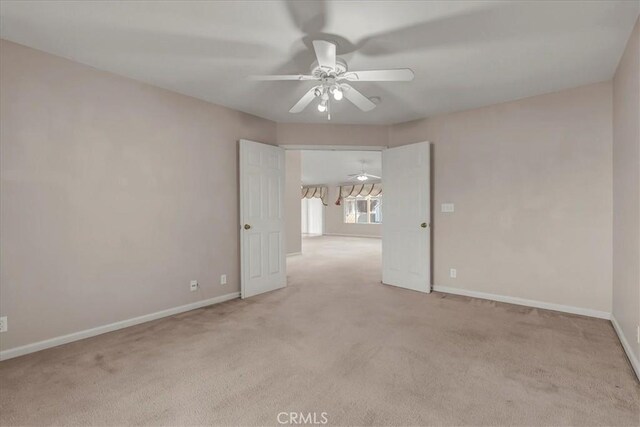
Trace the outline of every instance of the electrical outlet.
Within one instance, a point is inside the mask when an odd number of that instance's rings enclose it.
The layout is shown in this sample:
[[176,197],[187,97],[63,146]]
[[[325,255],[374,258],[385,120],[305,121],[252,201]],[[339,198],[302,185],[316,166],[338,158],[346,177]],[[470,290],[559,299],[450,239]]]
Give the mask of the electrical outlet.
[[441,206],[441,212],[446,213],[453,213],[455,210],[454,204],[452,203],[442,203]]
[[8,329],[7,317],[5,316],[1,317],[0,318],[0,332],[6,332]]
[[454,280],[457,276],[457,270],[453,268],[451,268],[450,271],[450,278],[454,278]]
[[192,280],[190,283],[190,290],[192,291],[196,291],[198,289],[199,285],[197,280]]
[[222,274],[220,277],[220,284],[223,285],[227,284],[227,278],[226,274]]

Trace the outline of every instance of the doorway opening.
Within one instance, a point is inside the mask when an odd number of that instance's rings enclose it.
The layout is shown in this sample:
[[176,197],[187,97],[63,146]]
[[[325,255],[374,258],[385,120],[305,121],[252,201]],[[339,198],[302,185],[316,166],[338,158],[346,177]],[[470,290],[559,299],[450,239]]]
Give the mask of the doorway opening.
[[[293,207],[284,214],[288,230],[295,230],[299,221],[299,232],[287,236],[287,267],[289,280],[293,283],[298,283],[300,277],[306,277],[309,269],[317,269],[316,274],[321,275],[331,270],[339,269],[346,275],[356,276],[360,268],[367,268],[367,274],[362,276],[362,280],[378,276],[368,284],[378,285],[382,278],[382,209],[383,199],[382,152],[378,150],[315,150],[286,150],[287,181],[285,185],[289,193],[286,197],[293,200],[287,205]],[[296,196],[300,207],[298,213],[294,209]]]
[[382,155],[381,151],[345,150],[291,150],[287,153],[287,179],[293,181],[286,184],[287,189],[293,193],[287,197],[294,198],[297,187],[300,206],[299,219],[296,212],[287,212],[286,221],[294,223],[287,226],[287,230],[294,230],[299,220],[301,232],[287,237],[289,245],[287,253],[304,253],[305,239],[317,237],[367,238],[382,239],[382,208],[383,198]]

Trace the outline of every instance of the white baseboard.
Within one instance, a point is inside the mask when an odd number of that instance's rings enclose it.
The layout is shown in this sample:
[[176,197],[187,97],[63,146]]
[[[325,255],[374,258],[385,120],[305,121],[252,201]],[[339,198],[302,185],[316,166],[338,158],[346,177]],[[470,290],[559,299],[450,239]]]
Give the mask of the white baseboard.
[[631,349],[631,346],[627,340],[619,324],[613,314],[611,316],[611,321],[620,341],[625,352],[637,377],[640,381],[640,363],[638,359]]
[[520,298],[480,292],[445,286],[433,286],[433,290],[435,291],[484,299],[513,304],[526,306],[562,312],[581,315],[609,320],[611,317],[611,313],[590,309],[564,305]]
[[330,236],[349,237],[368,238],[372,238],[381,239],[381,236],[367,235],[348,234],[328,233],[324,233],[325,236]]
[[145,315],[101,326],[61,336],[14,348],[0,351],[0,361],[13,358],[57,346],[121,329],[150,321],[200,308],[238,298],[240,295],[239,291],[227,294],[168,309]]

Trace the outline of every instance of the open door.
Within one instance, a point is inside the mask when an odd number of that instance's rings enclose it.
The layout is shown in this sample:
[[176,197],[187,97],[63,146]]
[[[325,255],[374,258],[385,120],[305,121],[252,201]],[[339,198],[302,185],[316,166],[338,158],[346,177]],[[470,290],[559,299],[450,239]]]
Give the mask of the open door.
[[431,274],[430,242],[431,238],[430,213],[430,153],[428,141],[384,150],[382,154],[382,173],[384,185],[382,211],[383,211],[382,242],[383,283],[426,293],[431,292],[430,278]]
[[284,202],[285,163],[284,150],[279,147],[240,139],[240,197],[241,249],[241,297],[245,298],[286,286],[286,263],[284,243]]

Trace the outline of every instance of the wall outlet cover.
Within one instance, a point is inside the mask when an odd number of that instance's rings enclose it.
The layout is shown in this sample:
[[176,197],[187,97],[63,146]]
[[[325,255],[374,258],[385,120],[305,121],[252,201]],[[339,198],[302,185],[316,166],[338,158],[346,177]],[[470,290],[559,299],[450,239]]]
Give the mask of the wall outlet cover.
[[198,288],[199,287],[198,282],[197,280],[192,280],[190,283],[190,290],[192,291],[196,291]]
[[455,209],[454,204],[452,203],[442,203],[441,206],[441,212],[446,213],[453,213]]

